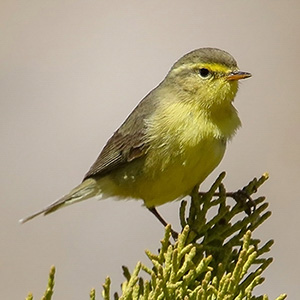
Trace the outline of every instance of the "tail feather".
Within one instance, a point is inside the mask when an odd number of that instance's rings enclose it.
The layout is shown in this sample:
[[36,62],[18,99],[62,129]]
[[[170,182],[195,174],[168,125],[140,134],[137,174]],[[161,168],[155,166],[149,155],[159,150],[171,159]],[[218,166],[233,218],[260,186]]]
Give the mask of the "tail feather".
[[46,215],[55,211],[61,208],[72,204],[78,202],[91,198],[99,194],[100,192],[99,187],[97,187],[97,183],[95,179],[89,178],[83,182],[71,191],[71,192],[60,199],[54,202],[45,208],[27,217],[20,220],[19,221],[20,223],[24,223],[34,218],[39,215],[43,214]]

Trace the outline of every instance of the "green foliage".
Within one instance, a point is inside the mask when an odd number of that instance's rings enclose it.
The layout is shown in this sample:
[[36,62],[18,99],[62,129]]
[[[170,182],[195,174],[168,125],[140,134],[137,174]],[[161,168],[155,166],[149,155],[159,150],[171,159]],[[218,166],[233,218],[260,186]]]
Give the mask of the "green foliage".
[[[262,297],[258,297],[252,296],[252,290],[264,280],[259,276],[262,272],[262,268],[258,267],[255,271],[249,272],[250,267],[255,264],[258,254],[251,242],[251,231],[247,231],[243,239],[243,243],[238,255],[236,264],[231,272],[224,272],[222,276],[213,270],[210,265],[213,260],[211,255],[198,260],[197,255],[197,246],[186,243],[190,234],[189,226],[187,224],[183,231],[178,238],[174,245],[169,243],[171,233],[170,226],[167,226],[165,236],[162,242],[162,248],[157,256],[147,251],[146,253],[154,267],[150,269],[139,262],[130,276],[126,268],[126,280],[122,285],[122,294],[119,298],[116,294],[114,299],[138,299],[142,300],[147,299],[168,299],[211,300],[216,299],[220,300],[263,299]],[[108,292],[110,283],[106,281],[103,294],[104,299],[109,300],[110,296]],[[150,281],[145,281],[139,277],[140,270],[144,271],[150,275]],[[286,298],[283,294],[277,300]],[[225,269],[220,264],[221,273]]]
[[[126,300],[166,299],[203,300],[267,300],[268,296],[254,296],[253,291],[255,287],[263,282],[262,273],[273,260],[265,256],[273,243],[272,239],[261,246],[260,240],[253,238],[253,231],[272,214],[266,210],[268,205],[263,197],[259,197],[253,201],[251,197],[268,178],[265,173],[258,181],[256,178],[241,190],[235,193],[227,193],[222,181],[226,173],[222,173],[207,193],[199,193],[197,187],[193,190],[191,203],[188,210],[186,201],[182,201],[180,211],[180,221],[183,229],[174,242],[171,236],[173,232],[170,225],[166,226],[164,238],[161,242],[161,247],[157,255],[147,251],[145,252],[151,263],[151,268],[139,262],[131,273],[127,267],[123,267],[123,272],[125,279],[121,286],[121,295],[114,294],[113,299]],[[55,268],[51,268],[47,289],[42,300],[50,300],[53,293]],[[102,295],[105,300],[111,300],[110,280],[108,276],[104,282]],[[90,299],[95,300],[95,289],[90,292]],[[282,300],[287,296],[283,294],[275,300]],[[33,299],[31,293],[25,300]],[[234,198],[235,202],[229,199]]]
[[[48,284],[44,294],[41,300],[51,300],[54,290],[53,291],[54,285],[55,268],[53,265],[50,270],[48,281]],[[25,300],[33,300],[33,297],[32,293],[29,293]]]

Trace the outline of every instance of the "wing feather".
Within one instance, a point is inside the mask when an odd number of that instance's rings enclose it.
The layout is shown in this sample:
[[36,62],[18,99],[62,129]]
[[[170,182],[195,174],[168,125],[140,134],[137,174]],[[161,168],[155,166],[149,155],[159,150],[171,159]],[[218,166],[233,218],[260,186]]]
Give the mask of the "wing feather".
[[98,175],[103,176],[115,169],[125,164],[138,158],[143,156],[146,152],[147,146],[143,141],[144,134],[142,134],[131,136],[133,135],[123,135],[118,132],[116,132],[109,140],[105,146],[95,162],[91,167],[87,174],[85,175],[84,180],[90,177]]
[[95,162],[85,176],[84,180],[90,177],[97,176],[103,176],[125,164],[142,157],[147,153],[148,145],[146,137],[146,121],[156,108],[158,101],[157,97],[153,97],[156,90],[156,88],[145,97],[128,117],[118,130],[113,135],[108,141]]

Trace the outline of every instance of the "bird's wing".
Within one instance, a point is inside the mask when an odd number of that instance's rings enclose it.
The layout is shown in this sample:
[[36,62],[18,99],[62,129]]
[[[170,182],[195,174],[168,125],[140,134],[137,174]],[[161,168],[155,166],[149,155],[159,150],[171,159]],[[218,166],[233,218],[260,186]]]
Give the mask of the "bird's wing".
[[124,135],[118,132],[116,132],[109,140],[90,169],[85,176],[84,180],[92,176],[98,175],[103,176],[115,169],[126,163],[143,156],[146,152],[148,147],[146,143],[144,143],[144,135],[143,133],[131,135],[131,134]]
[[138,105],[121,126],[108,141],[95,162],[85,176],[84,180],[93,176],[103,176],[115,169],[136,159],[143,157],[146,153],[149,146],[146,137],[146,121],[155,110],[157,102],[151,91]]

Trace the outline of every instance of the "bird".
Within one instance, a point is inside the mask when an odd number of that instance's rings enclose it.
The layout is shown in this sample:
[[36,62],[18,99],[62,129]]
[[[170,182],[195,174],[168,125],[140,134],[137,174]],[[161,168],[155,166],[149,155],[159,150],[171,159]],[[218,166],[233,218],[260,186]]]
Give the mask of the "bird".
[[251,73],[242,71],[238,68],[236,60],[227,52],[220,49],[207,47],[194,50],[186,54],[176,61],[160,84],[151,91],[144,97],[119,128],[115,131],[102,150],[94,163],[85,175],[82,182],[63,197],[41,210],[19,221],[24,223],[42,214],[47,215],[59,209],[90,198],[104,199],[114,197],[121,199],[141,199],[146,207],[157,217],[162,224],[167,224],[155,208],[171,201],[177,200],[189,195],[195,186],[201,184],[206,178],[220,163],[224,155],[227,143],[232,139],[241,125],[238,113],[233,104],[234,99],[238,90],[239,80],[251,77]]

